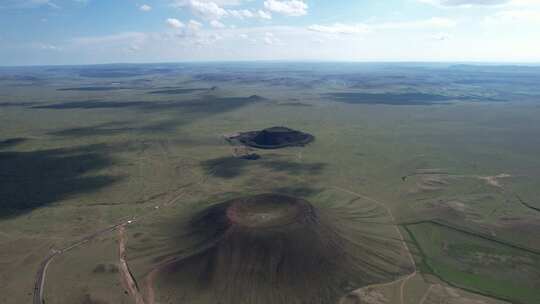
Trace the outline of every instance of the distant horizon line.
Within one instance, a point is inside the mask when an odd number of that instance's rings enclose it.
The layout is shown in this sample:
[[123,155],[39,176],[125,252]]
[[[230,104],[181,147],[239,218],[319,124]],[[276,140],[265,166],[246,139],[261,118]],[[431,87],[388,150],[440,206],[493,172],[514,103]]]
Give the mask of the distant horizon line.
[[90,66],[137,65],[178,64],[245,64],[268,63],[276,64],[283,63],[317,63],[362,64],[457,64],[480,65],[521,66],[540,66],[540,61],[478,61],[474,60],[464,61],[436,61],[392,60],[371,61],[347,60],[288,60],[281,59],[277,60],[194,60],[180,61],[130,62],[115,62],[93,63],[77,63],[55,64],[30,64],[0,65],[0,68],[19,68],[42,67],[65,67]]

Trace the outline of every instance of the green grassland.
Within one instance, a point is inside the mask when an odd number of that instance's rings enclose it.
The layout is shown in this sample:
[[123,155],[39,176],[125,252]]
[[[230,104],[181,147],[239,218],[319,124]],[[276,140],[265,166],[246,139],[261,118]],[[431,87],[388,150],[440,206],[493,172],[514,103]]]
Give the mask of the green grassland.
[[[540,262],[536,255],[504,244],[508,243],[539,252],[540,213],[519,203],[516,194],[533,207],[539,207],[540,143],[538,69],[526,67],[428,66],[352,64],[241,64],[117,65],[93,67],[0,68],[0,247],[0,303],[31,302],[37,268],[52,248],[62,248],[89,234],[134,216],[142,219],[128,228],[128,254],[131,270],[139,283],[158,261],[181,254],[175,236],[181,235],[180,219],[210,204],[238,196],[269,192],[300,196],[321,205],[333,205],[352,199],[340,188],[376,199],[390,209],[397,223],[437,220],[503,241],[499,243],[427,223],[406,226],[420,251],[425,273],[434,273],[449,284],[490,296],[537,304]],[[130,303],[111,265],[117,263],[116,233],[112,232],[54,259],[49,268],[45,293],[46,303]],[[237,160],[222,135],[281,125],[313,134],[316,140],[308,146],[259,151],[261,160]],[[420,169],[440,169],[443,186],[427,189],[428,177],[417,175],[402,179]],[[504,173],[512,176],[501,180],[502,188],[492,186],[473,176],[491,176]],[[387,227],[376,231],[391,235]]]
[[479,235],[473,235],[444,226],[431,223],[421,223],[405,227],[420,248],[421,256],[420,260],[427,273],[432,273],[441,279],[455,286],[509,301],[513,303],[534,303],[540,300],[538,292],[540,273],[537,266],[540,260],[540,251],[532,251],[526,248],[515,247],[510,244],[495,242],[488,237],[484,238]]

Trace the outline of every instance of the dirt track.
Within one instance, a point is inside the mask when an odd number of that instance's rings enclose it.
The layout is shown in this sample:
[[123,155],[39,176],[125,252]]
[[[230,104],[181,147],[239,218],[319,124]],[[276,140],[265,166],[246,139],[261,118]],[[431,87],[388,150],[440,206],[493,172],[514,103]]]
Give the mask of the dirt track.
[[[401,281],[400,288],[400,303],[405,304],[404,297],[404,292],[405,286],[409,279],[413,277],[417,274],[416,265],[413,257],[408,246],[405,241],[403,235],[396,224],[394,227],[402,244],[406,251],[408,256],[409,261],[415,270],[410,274],[406,276],[391,282],[381,284],[369,285],[362,288],[368,288],[377,287],[394,284]],[[334,186],[333,188],[344,192],[349,193],[364,199],[375,203],[385,209],[391,220],[395,224],[396,220],[390,208],[380,201],[364,195],[354,192],[350,190]]]
[[43,298],[43,293],[47,268],[51,261],[59,254],[58,251],[53,251],[40,265],[40,267],[37,273],[35,282],[33,302],[35,304],[42,304],[44,303]]
[[[346,189],[335,186],[333,188],[344,192],[349,193],[364,199],[375,203],[384,208],[389,216],[393,224],[394,222],[394,225],[396,221],[394,216],[390,208],[388,207],[383,203],[382,202],[372,198]],[[397,225],[394,226],[394,227],[402,244],[406,251],[408,256],[409,261],[414,268],[415,269],[416,269],[416,265],[413,257],[404,239],[402,234]]]
[[46,279],[46,275],[47,269],[49,265],[53,260],[57,256],[73,249],[82,245],[99,236],[104,234],[115,230],[125,225],[132,223],[135,220],[127,220],[121,223],[113,225],[107,228],[89,235],[69,246],[63,248],[59,250],[54,250],[53,253],[48,256],[44,260],[41,264],[36,274],[34,291],[33,300],[33,304],[44,304],[43,293],[44,288]]
[[122,283],[129,294],[134,300],[135,304],[145,304],[144,300],[139,291],[138,286],[129,268],[128,264],[126,260],[126,254],[125,245],[126,241],[125,230],[125,226],[123,225],[118,228],[119,254],[119,265],[121,275]]
[[429,288],[427,289],[419,303],[419,304],[423,304],[425,302],[428,297],[430,293],[432,288],[436,285],[432,284],[430,284]]

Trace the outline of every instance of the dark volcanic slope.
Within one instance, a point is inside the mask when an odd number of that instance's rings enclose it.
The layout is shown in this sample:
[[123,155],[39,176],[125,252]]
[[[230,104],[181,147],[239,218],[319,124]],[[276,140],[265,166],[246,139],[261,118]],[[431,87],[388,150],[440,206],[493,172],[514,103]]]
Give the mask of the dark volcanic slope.
[[187,303],[237,304],[322,303],[336,303],[339,298],[352,290],[364,285],[393,279],[407,270],[400,264],[400,244],[390,239],[351,229],[339,221],[350,221],[351,216],[368,220],[381,216],[376,208],[366,208],[359,217],[353,213],[328,212],[315,208],[306,200],[275,194],[263,194],[250,197],[235,199],[213,206],[196,215],[189,224],[191,231],[204,241],[197,253],[184,259],[177,260],[163,267],[157,283],[160,301],[181,300]]
[[272,127],[263,130],[241,133],[237,139],[242,143],[248,146],[264,149],[275,149],[290,146],[302,146],[311,142],[315,139],[312,135],[284,127]]

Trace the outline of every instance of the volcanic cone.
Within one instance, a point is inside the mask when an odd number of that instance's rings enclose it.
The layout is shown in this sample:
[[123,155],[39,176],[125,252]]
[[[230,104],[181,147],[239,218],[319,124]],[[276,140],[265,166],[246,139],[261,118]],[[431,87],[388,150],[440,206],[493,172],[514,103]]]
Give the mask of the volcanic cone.
[[276,149],[291,146],[302,146],[311,142],[315,139],[312,135],[284,127],[271,127],[263,130],[240,133],[237,139],[245,145],[262,149]]
[[194,216],[189,224],[193,234],[203,241],[200,250],[185,259],[176,260],[161,270],[159,281],[164,301],[174,300],[187,303],[237,304],[322,303],[334,303],[349,291],[368,284],[390,280],[407,271],[402,263],[400,244],[394,240],[374,235],[365,231],[354,229],[343,223],[353,219],[365,221],[368,226],[370,220],[381,215],[378,208],[370,207],[352,212],[347,212],[315,207],[304,199],[275,194],[262,194],[227,201],[210,207]]

